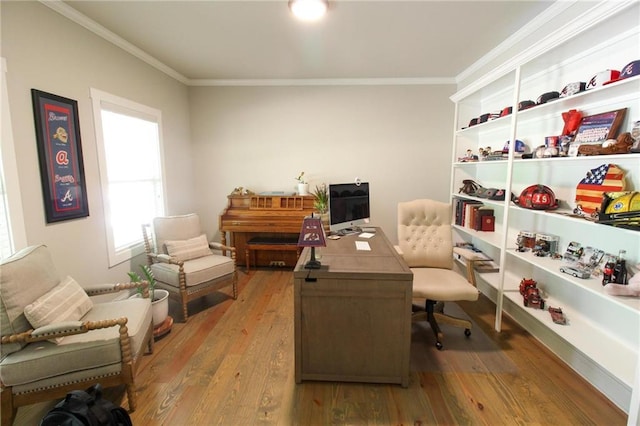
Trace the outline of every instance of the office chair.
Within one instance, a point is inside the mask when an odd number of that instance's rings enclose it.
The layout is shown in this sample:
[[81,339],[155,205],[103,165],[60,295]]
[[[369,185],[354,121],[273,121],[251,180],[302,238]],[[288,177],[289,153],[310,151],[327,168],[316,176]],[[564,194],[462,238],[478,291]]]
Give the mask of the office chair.
[[443,347],[442,342],[443,335],[438,324],[442,323],[465,328],[465,336],[471,335],[471,324],[469,320],[454,317],[444,314],[444,302],[465,300],[474,301],[478,299],[479,293],[475,286],[472,259],[466,259],[466,277],[454,270],[454,246],[452,238],[452,209],[450,204],[424,199],[398,203],[398,235],[399,243],[398,250],[405,260],[413,273],[413,293],[414,301],[424,301],[424,308],[418,305],[414,305],[413,321],[427,320],[436,336],[436,346],[440,351]]

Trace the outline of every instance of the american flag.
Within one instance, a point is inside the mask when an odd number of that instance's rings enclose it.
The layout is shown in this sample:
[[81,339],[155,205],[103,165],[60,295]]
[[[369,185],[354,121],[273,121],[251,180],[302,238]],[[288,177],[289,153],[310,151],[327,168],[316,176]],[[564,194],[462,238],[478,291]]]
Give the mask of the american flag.
[[589,214],[600,208],[604,192],[615,192],[624,190],[625,183],[624,180],[624,172],[614,164],[603,164],[598,167],[588,172],[586,177],[581,180],[577,186],[575,202],[581,207],[581,210]]

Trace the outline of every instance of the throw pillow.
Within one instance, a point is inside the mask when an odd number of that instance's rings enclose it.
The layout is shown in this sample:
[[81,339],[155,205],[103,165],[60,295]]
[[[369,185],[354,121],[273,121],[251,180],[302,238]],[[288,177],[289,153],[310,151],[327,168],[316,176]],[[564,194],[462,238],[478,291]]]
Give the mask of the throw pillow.
[[211,254],[206,235],[202,234],[203,235],[186,240],[166,241],[165,244],[168,254],[180,261],[185,261],[209,255]]
[[[24,314],[31,325],[35,328],[66,321],[75,321],[79,320],[93,307],[93,303],[81,286],[71,277],[68,276],[63,280],[54,288],[25,307]],[[59,342],[60,339],[55,339]]]

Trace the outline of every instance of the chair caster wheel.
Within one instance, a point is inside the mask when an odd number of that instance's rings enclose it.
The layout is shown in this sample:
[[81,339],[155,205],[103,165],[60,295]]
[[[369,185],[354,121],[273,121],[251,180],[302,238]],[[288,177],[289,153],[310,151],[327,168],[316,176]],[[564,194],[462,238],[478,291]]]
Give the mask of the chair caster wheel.
[[443,346],[441,342],[436,342],[436,347],[438,350],[442,350],[443,348]]
[[464,330],[464,333],[466,337],[469,337],[471,334],[471,330],[467,328],[467,329]]

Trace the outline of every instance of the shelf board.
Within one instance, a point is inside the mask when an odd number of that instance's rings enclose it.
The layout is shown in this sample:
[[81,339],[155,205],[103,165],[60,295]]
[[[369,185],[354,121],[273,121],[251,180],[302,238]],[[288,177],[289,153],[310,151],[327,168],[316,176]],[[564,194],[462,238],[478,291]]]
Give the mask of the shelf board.
[[516,257],[539,268],[575,285],[597,295],[602,298],[610,301],[616,305],[636,313],[640,312],[640,298],[613,296],[606,293],[602,284],[600,278],[579,279],[559,271],[559,267],[564,264],[562,260],[554,259],[547,257],[538,257],[530,252],[518,252],[515,250],[510,249],[505,252],[509,255]]
[[502,244],[502,233],[498,232],[475,231],[475,230],[458,225],[453,225],[453,228],[469,235],[477,238],[495,247],[500,248]]
[[[545,310],[527,307],[523,306],[523,299],[518,290],[510,290],[504,292],[505,297],[525,312],[571,345],[578,351],[584,354],[615,376],[624,382],[627,386],[632,387],[636,364],[638,357],[638,349],[626,344],[600,328],[583,313],[576,311],[566,306],[561,306],[551,297],[545,297]],[[561,307],[567,320],[567,325],[556,324],[552,321],[551,316],[547,310],[547,306]]]

